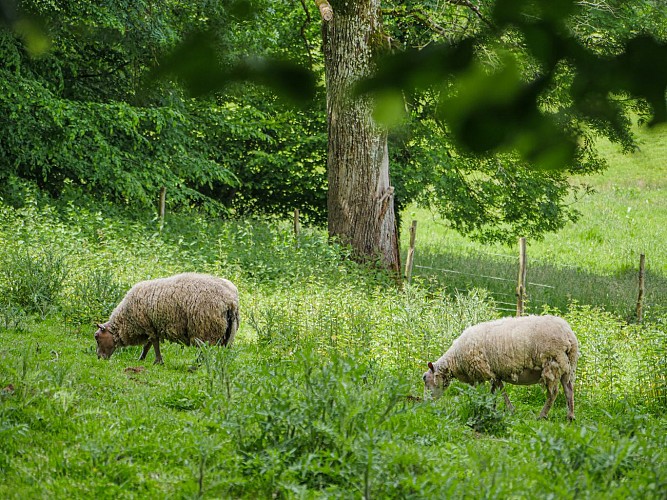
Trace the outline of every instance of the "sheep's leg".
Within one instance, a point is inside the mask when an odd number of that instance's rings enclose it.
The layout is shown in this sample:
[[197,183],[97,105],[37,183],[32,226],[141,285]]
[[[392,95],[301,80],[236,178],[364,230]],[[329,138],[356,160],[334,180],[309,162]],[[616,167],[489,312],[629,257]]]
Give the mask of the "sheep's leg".
[[151,346],[152,346],[152,342],[150,341],[148,341],[144,346],[141,354],[139,358],[139,360],[144,360],[146,357],[149,351]]
[[155,355],[155,359],[154,364],[163,364],[163,362],[160,351],[159,346],[159,339],[155,338],[152,342],[153,348],[154,346]]
[[547,399],[543,408],[539,415],[539,419],[546,418],[557,396],[558,390],[558,385],[557,381],[550,381],[546,384],[547,390]]
[[503,395],[506,407],[510,412],[514,412],[514,408],[510,400],[503,384],[502,380],[494,380],[492,383],[491,390],[492,394],[495,393],[496,389],[500,389]]
[[572,381],[569,379],[569,375],[566,374],[561,377],[561,381],[566,399],[568,411],[567,416],[568,420],[570,421],[574,420],[574,394]]

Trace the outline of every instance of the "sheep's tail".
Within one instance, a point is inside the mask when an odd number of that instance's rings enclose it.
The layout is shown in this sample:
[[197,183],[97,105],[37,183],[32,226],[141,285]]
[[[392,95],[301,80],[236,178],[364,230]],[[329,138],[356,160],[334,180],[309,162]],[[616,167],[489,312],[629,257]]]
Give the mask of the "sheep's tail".
[[227,310],[227,327],[224,336],[223,341],[223,345],[230,345],[238,329],[240,320],[239,315],[239,311],[237,307],[229,307]]
[[566,352],[569,361],[570,369],[570,376],[569,378],[573,385],[576,377],[576,369],[579,356],[578,342],[575,337],[569,348]]

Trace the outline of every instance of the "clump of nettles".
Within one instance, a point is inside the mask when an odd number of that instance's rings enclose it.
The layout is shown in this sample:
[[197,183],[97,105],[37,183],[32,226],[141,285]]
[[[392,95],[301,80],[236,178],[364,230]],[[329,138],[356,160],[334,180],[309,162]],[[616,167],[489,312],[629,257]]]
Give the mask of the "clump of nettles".
[[0,302],[0,330],[13,330],[22,331],[26,328],[27,314],[21,307],[15,305],[10,302],[5,302],[4,300]]
[[458,387],[459,394],[458,399],[459,416],[465,424],[476,432],[480,433],[496,435],[502,435],[506,433],[508,425],[505,419],[505,413],[497,408],[496,399],[496,395],[491,393],[485,385],[481,384],[477,386],[464,386]]

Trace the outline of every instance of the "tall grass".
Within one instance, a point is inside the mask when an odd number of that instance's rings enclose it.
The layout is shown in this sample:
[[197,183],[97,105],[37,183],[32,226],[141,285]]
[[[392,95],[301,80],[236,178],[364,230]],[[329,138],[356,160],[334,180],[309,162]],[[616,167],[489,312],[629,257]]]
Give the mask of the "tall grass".
[[[666,135],[664,129],[656,132],[640,131],[640,150],[629,155],[622,155],[609,143],[600,143],[611,167],[602,175],[572,180],[589,184],[595,189],[593,193],[573,203],[582,214],[577,224],[570,224],[559,233],[547,235],[542,241],[528,240],[528,311],[539,312],[545,305],[565,310],[571,301],[600,306],[625,318],[632,318],[638,294],[638,271],[640,254],[646,254],[646,304],[649,315],[661,316],[667,307],[667,248],[663,242],[667,240],[667,167],[662,159]],[[512,309],[518,271],[518,249],[497,245],[481,245],[469,241],[447,228],[446,223],[428,211],[412,207],[404,214],[403,221],[418,220],[415,264],[435,269],[415,268],[415,275],[424,279],[434,279],[451,289],[468,289],[475,286],[489,289],[502,308]],[[408,248],[408,234],[402,234],[402,248]]]
[[[0,346],[0,383],[5,389],[0,397],[0,468],[0,492],[4,498],[113,496],[266,498],[271,497],[468,497],[471,491],[490,496],[531,498],[551,496],[624,497],[660,498],[665,492],[665,419],[647,412],[646,401],[632,393],[639,385],[606,348],[627,340],[622,326],[585,309],[568,318],[580,335],[583,351],[577,389],[578,423],[566,426],[564,402],[560,397],[548,423],[534,420],[545,398],[539,388],[509,388],[517,410],[513,415],[494,408],[487,387],[469,388],[456,383],[440,402],[416,402],[420,389],[420,363],[408,356],[379,354],[375,342],[384,337],[378,311],[390,312],[372,296],[354,295],[364,320],[335,312],[342,336],[355,335],[354,328],[369,321],[379,328],[365,334],[370,345],[331,345],[329,333],[308,328],[311,311],[293,311],[289,323],[301,333],[289,344],[282,338],[257,341],[251,326],[245,323],[233,349],[205,348],[200,369],[191,370],[196,351],[168,343],[163,350],[166,366],[137,366],[138,349],[124,349],[107,362],[96,360],[90,335],[68,334],[57,323],[41,325],[33,334],[5,331]],[[414,331],[429,328],[418,320],[412,329],[394,330],[395,342],[428,351],[428,342]],[[439,309],[454,316],[478,300],[462,298]],[[331,289],[327,302],[334,305],[341,290]],[[439,332],[442,344],[455,332]],[[416,295],[408,302],[428,307]]]
[[[29,202],[17,210],[0,204],[0,241],[8,251],[25,248],[30,256],[57,255],[62,260],[43,278],[59,277],[45,309],[34,310],[11,293],[17,283],[32,276],[27,267],[8,268],[9,259],[0,260],[0,306],[6,320],[0,326],[0,498],[471,498],[664,498],[667,494],[667,383],[665,315],[654,314],[642,325],[626,323],[623,317],[589,303],[569,301],[561,311],[578,335],[581,351],[575,394],[577,421],[567,425],[564,398],[560,394],[547,422],[535,419],[546,398],[540,386],[507,388],[517,410],[509,414],[486,387],[469,387],[455,382],[440,401],[422,400],[425,363],[437,359],[466,326],[504,314],[485,287],[455,286],[422,275],[400,290],[384,274],[349,261],[347,249],[329,244],[325,233],[307,228],[296,241],[288,225],[269,221],[221,221],[192,216],[171,216],[161,233],[150,218],[109,216],[91,205],[56,207],[34,203]],[[164,366],[138,362],[140,347],[121,348],[108,362],[96,358],[92,323],[104,320],[122,295],[136,281],[188,270],[209,272],[232,279],[240,289],[242,324],[232,349],[163,344]],[[447,266],[474,261],[475,252],[450,251]],[[558,305],[547,299],[541,309],[553,312]],[[593,275],[614,280],[599,269]]]

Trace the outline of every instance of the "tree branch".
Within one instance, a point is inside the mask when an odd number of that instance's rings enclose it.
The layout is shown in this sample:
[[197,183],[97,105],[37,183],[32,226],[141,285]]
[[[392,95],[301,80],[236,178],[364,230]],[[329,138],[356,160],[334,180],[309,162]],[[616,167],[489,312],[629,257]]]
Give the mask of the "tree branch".
[[495,30],[495,27],[492,22],[483,16],[478,6],[473,4],[471,0],[444,0],[448,3],[454,5],[463,6],[468,8],[474,12],[480,20],[484,23],[490,28]]
[[[452,33],[451,28],[444,27],[437,23],[433,18],[430,11],[424,7],[413,7],[408,10],[404,7],[396,7],[394,8],[383,9],[383,13],[387,15],[404,17],[414,19],[428,29],[447,40],[451,39]],[[473,11],[482,22],[492,29],[496,29],[492,22],[483,16],[479,8],[469,0],[444,0],[449,4],[466,7]]]
[[320,12],[321,16],[323,20],[328,22],[333,19],[333,10],[331,6],[327,0],[314,0]]
[[305,31],[307,27],[311,22],[311,18],[306,4],[306,0],[300,0],[304,11],[306,15],[306,17],[300,29],[300,34],[304,42],[310,65],[311,71],[313,67],[313,60],[310,45],[307,37]]
[[101,72],[97,73],[78,73],[74,79],[95,78],[99,78],[109,76],[117,72],[130,65],[130,61],[126,61],[121,64],[117,66],[106,71]]

